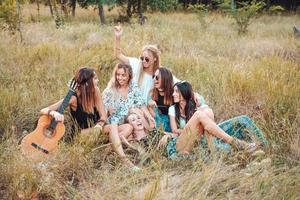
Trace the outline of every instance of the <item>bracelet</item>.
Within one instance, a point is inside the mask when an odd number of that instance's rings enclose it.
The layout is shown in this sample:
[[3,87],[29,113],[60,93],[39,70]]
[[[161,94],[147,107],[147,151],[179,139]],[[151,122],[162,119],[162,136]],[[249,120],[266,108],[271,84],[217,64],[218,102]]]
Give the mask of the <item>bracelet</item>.
[[99,119],[97,122],[97,124],[101,125],[99,123],[103,122],[101,123],[103,123],[102,126],[105,124],[106,120],[102,119]]

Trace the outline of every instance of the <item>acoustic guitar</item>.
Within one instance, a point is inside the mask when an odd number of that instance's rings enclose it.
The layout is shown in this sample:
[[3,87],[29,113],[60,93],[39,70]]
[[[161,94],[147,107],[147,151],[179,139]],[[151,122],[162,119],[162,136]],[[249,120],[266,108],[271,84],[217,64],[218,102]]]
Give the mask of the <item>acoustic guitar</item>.
[[[32,132],[24,137],[21,142],[21,150],[24,155],[29,156],[35,159],[42,159],[48,156],[57,150],[58,145],[58,141],[61,139],[65,132],[65,127],[63,123],[57,121],[49,115],[42,115],[39,119],[36,129]],[[69,102],[72,95],[74,95],[77,87],[77,82],[73,78],[68,84],[69,90],[64,99],[61,105],[57,111],[61,114],[63,114],[65,109],[68,105]]]

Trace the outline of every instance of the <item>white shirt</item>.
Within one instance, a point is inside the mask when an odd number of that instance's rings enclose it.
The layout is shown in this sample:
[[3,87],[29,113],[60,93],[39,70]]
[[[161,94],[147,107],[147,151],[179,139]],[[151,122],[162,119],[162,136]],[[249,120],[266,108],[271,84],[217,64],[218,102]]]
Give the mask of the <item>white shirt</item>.
[[[176,118],[175,107],[174,105],[173,105],[169,107],[168,114],[170,116],[172,116]],[[183,129],[185,127],[186,123],[186,122],[185,118],[181,117],[179,119],[179,129]]]
[[148,102],[150,90],[152,89],[154,85],[154,81],[153,80],[152,75],[148,74],[149,73],[144,73],[144,76],[142,81],[140,85],[138,81],[139,79],[140,73],[142,69],[142,65],[140,60],[138,58],[130,57],[129,58],[129,63],[132,68],[133,72],[133,80],[137,83],[138,83],[145,101],[146,102]]

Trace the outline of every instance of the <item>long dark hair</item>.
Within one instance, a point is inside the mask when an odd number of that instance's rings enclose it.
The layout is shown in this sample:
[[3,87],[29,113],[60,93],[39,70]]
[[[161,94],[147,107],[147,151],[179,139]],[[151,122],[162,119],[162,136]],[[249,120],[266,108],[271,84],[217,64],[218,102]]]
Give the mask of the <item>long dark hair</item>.
[[[190,83],[186,81],[182,81],[175,84],[174,87],[177,86],[179,92],[186,102],[186,107],[185,105],[184,113],[186,117],[186,122],[192,117],[195,112],[196,108],[196,103],[194,100],[194,95],[192,87]],[[179,126],[179,121],[181,116],[179,102],[177,103],[175,103],[175,109],[176,121]]]
[[86,67],[85,67],[78,69],[76,73],[75,74],[75,79],[78,84],[77,93],[79,103],[81,104],[84,111],[89,113],[93,113],[94,112],[95,102],[96,102],[95,95],[95,88],[94,84],[93,79],[96,74],[94,69]]
[[[163,89],[164,93],[164,104],[167,105],[171,105],[173,101],[173,96],[172,98],[173,90],[173,76],[171,72],[171,71],[166,68],[162,67],[161,67],[159,68],[158,68],[160,76],[161,82],[161,88]],[[158,100],[158,98],[159,92],[157,88],[153,88],[152,93],[152,99],[156,101]]]

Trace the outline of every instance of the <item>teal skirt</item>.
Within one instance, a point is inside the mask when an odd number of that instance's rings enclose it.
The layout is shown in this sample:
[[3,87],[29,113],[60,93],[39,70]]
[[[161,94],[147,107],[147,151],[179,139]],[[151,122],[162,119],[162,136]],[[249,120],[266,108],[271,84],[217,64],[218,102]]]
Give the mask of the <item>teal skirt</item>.
[[[237,138],[242,140],[259,142],[261,146],[267,147],[268,143],[268,142],[262,132],[248,116],[244,115],[241,116],[235,117],[218,124],[219,127],[223,130],[229,135]],[[173,159],[177,159],[177,155],[176,144],[177,138],[173,138],[168,142],[167,147],[167,153],[169,158],[175,160]],[[227,143],[222,140],[223,139],[214,138],[213,143],[217,150],[225,151],[226,152],[230,152],[231,150],[231,146]],[[206,141],[204,137],[203,137],[200,143],[201,147],[207,147]]]

